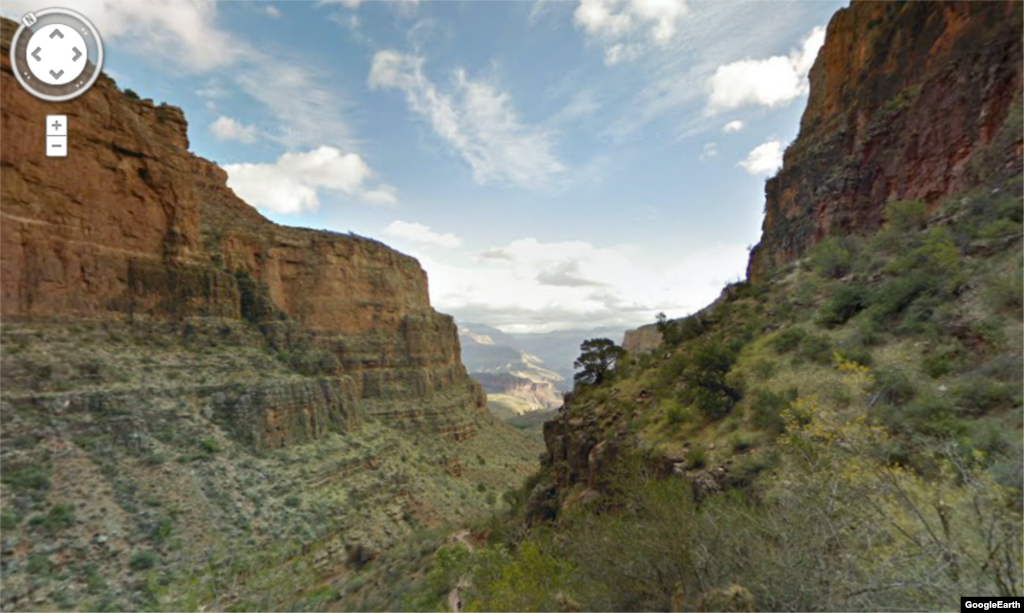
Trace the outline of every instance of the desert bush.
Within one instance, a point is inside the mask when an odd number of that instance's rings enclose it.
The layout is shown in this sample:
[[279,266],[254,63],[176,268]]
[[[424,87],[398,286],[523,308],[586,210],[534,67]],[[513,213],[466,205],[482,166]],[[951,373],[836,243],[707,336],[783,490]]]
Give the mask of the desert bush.
[[914,231],[924,229],[928,218],[927,206],[923,201],[917,200],[903,201],[894,201],[887,204],[885,213],[887,223],[895,230],[902,232]]
[[848,274],[851,270],[855,255],[851,247],[851,241],[843,237],[830,237],[822,241],[811,250],[809,257],[810,267],[821,277],[827,279],[839,278]]
[[883,420],[889,428],[898,433],[909,435],[924,435],[930,437],[943,439],[958,437],[965,432],[967,424],[949,399],[936,396],[919,396],[902,407],[890,410],[886,419]]
[[828,337],[815,335],[807,335],[801,342],[797,352],[797,358],[820,364],[827,364],[831,362],[834,353],[832,342]]
[[54,535],[72,526],[75,520],[74,513],[74,507],[69,504],[58,504],[53,507],[44,515],[36,515],[29,520],[29,525],[33,528],[38,529],[51,535]]
[[999,351],[1005,346],[1006,340],[1005,327],[1003,321],[997,317],[986,317],[971,323],[971,332],[984,341],[986,348],[990,351]]
[[764,382],[770,379],[775,375],[777,368],[775,362],[763,358],[755,361],[750,365],[750,370],[756,380]]
[[828,327],[834,327],[845,323],[868,306],[869,298],[868,289],[861,283],[844,283],[835,290],[830,299],[820,308],[818,322]]
[[777,333],[768,343],[776,353],[783,354],[795,350],[807,336],[808,334],[803,328],[788,328]]
[[742,396],[742,386],[733,378],[728,377],[736,356],[721,343],[716,341],[707,341],[685,354],[682,376],[684,384],[680,394],[681,401],[698,409],[706,416],[712,419],[721,418],[730,412],[735,404]]
[[875,391],[879,400],[890,405],[901,406],[911,401],[917,394],[916,387],[908,376],[901,369],[890,367],[875,373]]
[[685,452],[684,457],[686,464],[686,468],[691,469],[699,469],[706,466],[707,458],[707,452],[705,447],[701,445],[693,445]]
[[958,406],[963,412],[970,414],[982,414],[995,410],[1013,407],[1016,401],[1015,394],[1016,386],[1011,384],[993,380],[978,374],[973,374],[962,377],[954,383],[951,390]]
[[156,553],[150,550],[144,550],[133,553],[129,561],[129,567],[134,571],[141,571],[153,568],[156,564],[158,559]]
[[959,345],[947,344],[943,345],[929,347],[923,353],[921,364],[921,368],[924,373],[933,378],[939,378],[957,370],[961,367],[963,360],[963,351]]
[[664,405],[666,422],[671,426],[678,426],[690,420],[691,416],[688,411],[673,398],[667,398],[660,401]]
[[1024,311],[1024,269],[1019,268],[1008,274],[1002,273],[993,275],[988,279],[984,289],[984,296],[990,308],[994,311],[1013,315],[1020,317]]
[[752,423],[759,428],[779,434],[785,430],[785,423],[781,415],[798,397],[798,388],[791,388],[782,392],[776,392],[769,390],[760,390],[754,397],[751,404]]
[[4,471],[0,475],[0,479],[5,484],[15,489],[33,491],[39,491],[51,488],[48,473],[43,467],[36,465],[21,468],[11,468]]

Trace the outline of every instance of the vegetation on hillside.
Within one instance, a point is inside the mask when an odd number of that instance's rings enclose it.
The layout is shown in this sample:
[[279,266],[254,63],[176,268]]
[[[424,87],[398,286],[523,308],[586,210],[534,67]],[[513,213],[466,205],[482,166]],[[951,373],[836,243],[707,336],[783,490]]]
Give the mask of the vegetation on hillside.
[[956,197],[934,210],[919,202],[893,202],[884,227],[872,236],[837,236],[823,241],[801,261],[779,269],[758,284],[731,284],[717,302],[697,315],[676,322],[658,317],[665,345],[654,353],[620,359],[611,378],[576,386],[564,419],[613,408],[628,425],[633,444],[617,463],[611,483],[596,500],[584,503],[582,482],[558,493],[562,507],[555,522],[528,521],[530,500],[551,479],[548,466],[513,497],[513,512],[487,529],[492,543],[480,549],[453,543],[440,551],[420,603],[437,607],[456,583],[468,610],[752,610],[947,609],[965,593],[1022,595],[1022,319],[1024,315],[1021,181]]

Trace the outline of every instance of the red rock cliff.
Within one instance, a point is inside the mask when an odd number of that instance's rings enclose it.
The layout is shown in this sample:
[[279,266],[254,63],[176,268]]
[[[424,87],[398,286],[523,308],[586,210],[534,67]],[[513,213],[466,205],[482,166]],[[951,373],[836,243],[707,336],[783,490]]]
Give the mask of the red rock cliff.
[[[127,97],[104,75],[89,92],[71,102],[47,103],[30,96],[13,79],[8,54],[16,23],[3,19],[0,65],[0,188],[0,317],[6,321],[46,318],[178,319],[198,316],[243,319],[262,326],[271,345],[298,329],[334,355],[339,365],[326,375],[343,376],[368,412],[404,421],[428,417],[437,428],[456,437],[470,434],[465,415],[485,413],[483,391],[469,379],[461,362],[458,335],[452,318],[431,309],[426,275],[416,260],[373,240],[355,236],[279,226],[265,219],[226,187],[226,173],[216,165],[189,152],[185,117],[180,109]],[[70,126],[70,155],[67,159],[45,157],[44,119],[47,114],[67,114]]]
[[752,254],[747,275],[753,279],[774,266],[800,257],[807,249],[829,235],[874,230],[884,221],[884,205],[891,200],[919,199],[933,205],[954,193],[1022,172],[1021,114],[1022,66],[1022,4],[1018,2],[857,2],[835,14],[828,26],[826,40],[810,73],[810,94],[797,140],[787,149],[782,170],[766,184],[766,210],[761,241]]

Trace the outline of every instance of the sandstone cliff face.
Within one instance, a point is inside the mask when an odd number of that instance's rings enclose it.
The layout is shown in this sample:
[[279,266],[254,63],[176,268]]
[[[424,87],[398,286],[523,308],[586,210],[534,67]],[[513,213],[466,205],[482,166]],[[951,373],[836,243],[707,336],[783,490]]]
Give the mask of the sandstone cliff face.
[[656,324],[649,324],[635,329],[627,330],[624,334],[622,346],[631,353],[636,354],[649,352],[661,346],[663,342],[663,335],[658,329]]
[[[459,439],[473,435],[475,417],[485,414],[483,393],[462,367],[457,329],[452,319],[431,309],[426,275],[416,260],[368,238],[278,226],[265,219],[228,189],[223,169],[188,152],[187,125],[181,109],[128,98],[104,75],[87,94],[66,103],[47,103],[31,97],[13,79],[8,54],[16,23],[3,19],[0,79],[2,218],[0,229],[0,316],[6,322],[75,318],[159,321],[209,317],[243,320],[258,326],[268,347],[281,353],[302,352],[319,356],[304,374],[324,379],[221,398],[217,404],[244,420],[263,424],[245,436],[259,447],[277,447],[318,437],[328,422],[341,428],[359,413],[377,414],[403,424],[429,423],[436,431]],[[46,158],[43,121],[47,114],[67,114],[71,128],[69,158]]]
[[826,40],[810,73],[810,94],[797,140],[787,149],[782,170],[766,184],[766,214],[761,242],[752,254],[747,274],[753,279],[776,265],[798,258],[810,247],[829,235],[872,231],[883,223],[885,203],[895,200],[920,199],[934,206],[950,194],[1020,173],[1022,162],[1021,118],[1022,62],[1022,5],[1017,2],[937,2],[917,3],[855,2],[835,15],[828,26]]

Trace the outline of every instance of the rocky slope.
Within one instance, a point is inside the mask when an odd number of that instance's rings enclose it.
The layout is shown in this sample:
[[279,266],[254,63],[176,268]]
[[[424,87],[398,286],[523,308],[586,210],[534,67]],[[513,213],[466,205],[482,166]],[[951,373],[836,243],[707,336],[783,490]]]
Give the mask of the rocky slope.
[[[87,94],[66,103],[43,103],[24,92],[10,73],[9,46],[16,24],[3,19],[0,52],[0,301],[2,359],[0,521],[3,530],[0,560],[3,610],[194,608],[292,609],[310,591],[342,607],[390,607],[366,599],[389,588],[396,545],[415,542],[407,566],[430,550],[429,529],[496,508],[499,494],[522,479],[541,447],[488,415],[482,389],[465,374],[454,320],[431,309],[426,275],[416,260],[363,237],[284,227],[269,222],[227,188],[224,170],[190,152],[182,110],[127,96],[104,75]],[[69,116],[71,149],[68,159],[45,158],[42,120],[49,113]]]
[[885,203],[897,200],[922,200],[933,207],[952,194],[1014,175],[1022,161],[1021,118],[1021,4],[1017,2],[983,2],[903,3],[854,1],[849,8],[838,11],[829,24],[825,42],[810,73],[810,94],[797,139],[786,151],[782,170],[766,184],[766,213],[761,241],[752,254],[747,275],[754,281],[773,266],[799,258],[806,250],[829,235],[875,231],[883,223]]

